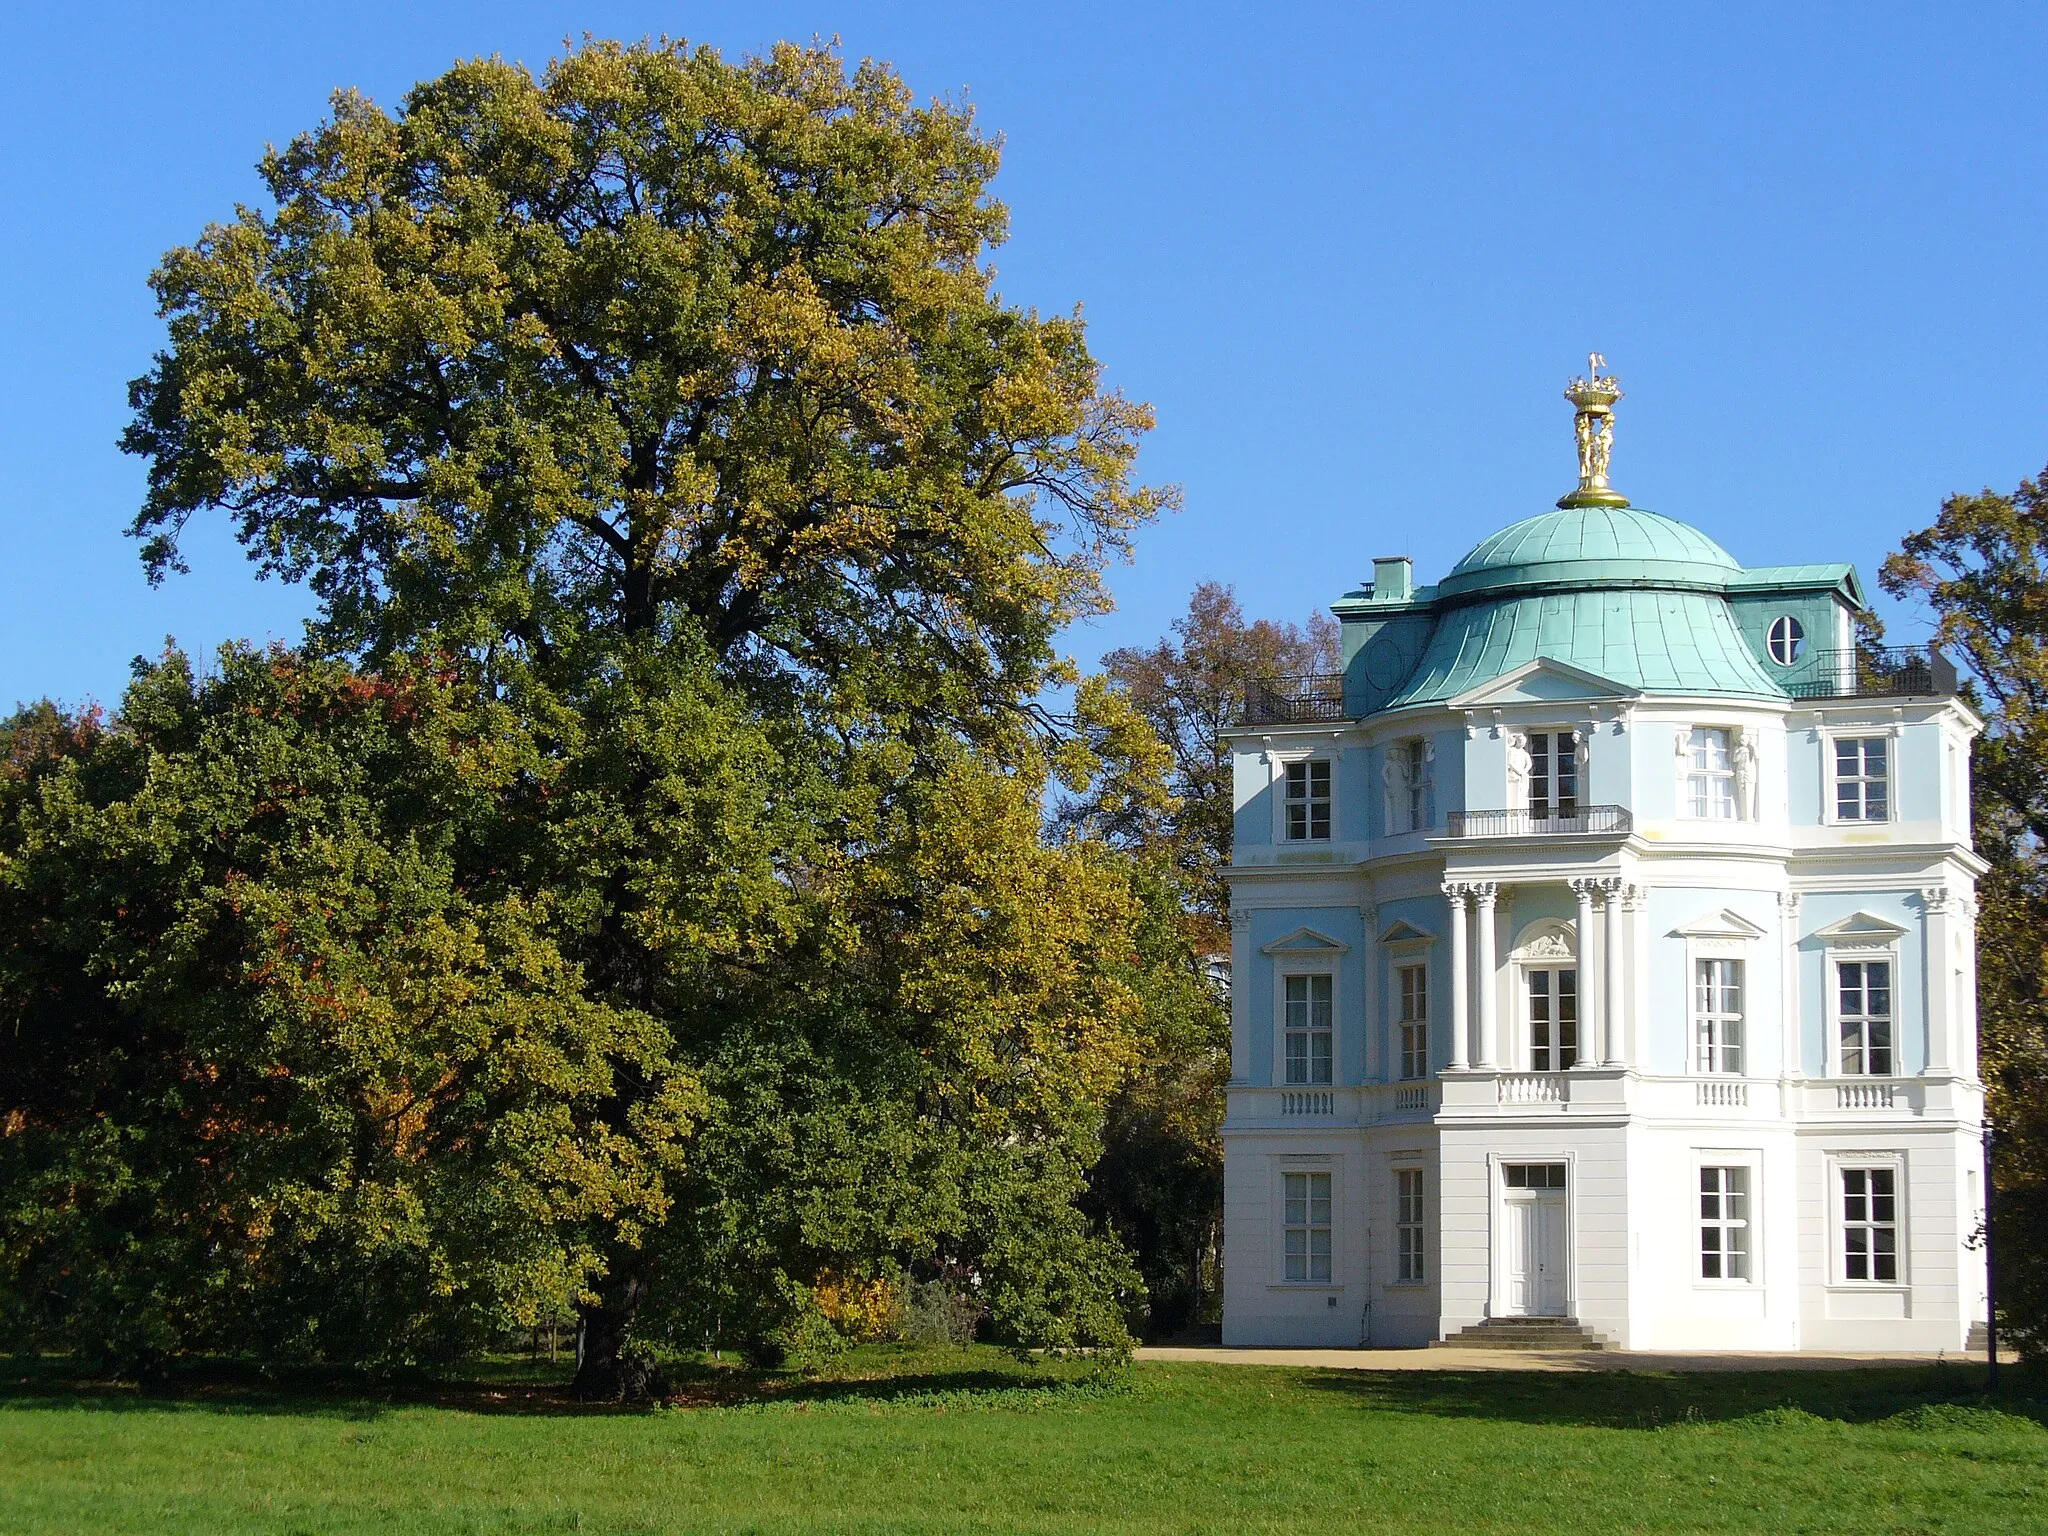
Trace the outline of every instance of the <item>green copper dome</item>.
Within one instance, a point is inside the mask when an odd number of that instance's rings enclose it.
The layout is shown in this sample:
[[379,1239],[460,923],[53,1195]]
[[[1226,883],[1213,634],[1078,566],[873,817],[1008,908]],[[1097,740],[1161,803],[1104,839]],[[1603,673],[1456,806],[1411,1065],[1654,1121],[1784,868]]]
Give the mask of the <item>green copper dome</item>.
[[1469,599],[1473,594],[1621,588],[1710,591],[1719,593],[1742,569],[1731,555],[1706,535],[1684,523],[1636,508],[1592,506],[1563,508],[1519,521],[1481,541],[1436,588],[1439,599]]

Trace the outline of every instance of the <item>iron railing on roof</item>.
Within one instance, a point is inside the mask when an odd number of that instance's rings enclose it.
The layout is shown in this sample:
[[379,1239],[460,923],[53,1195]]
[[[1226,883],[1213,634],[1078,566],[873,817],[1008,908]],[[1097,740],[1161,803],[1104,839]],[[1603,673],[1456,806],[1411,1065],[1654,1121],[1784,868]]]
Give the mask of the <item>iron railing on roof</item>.
[[1787,686],[1792,696],[1801,699],[1955,696],[1959,685],[1957,668],[1937,648],[1930,646],[1923,650],[1910,647],[1867,647],[1815,652],[1797,680]]
[[1253,679],[1246,686],[1242,722],[1247,725],[1293,724],[1345,720],[1343,677],[1339,672]]
[[1570,814],[1536,814],[1527,808],[1448,812],[1446,834],[1453,838],[1529,836],[1583,833],[1626,834],[1632,830],[1632,815],[1627,808],[1617,805],[1589,805],[1576,807]]

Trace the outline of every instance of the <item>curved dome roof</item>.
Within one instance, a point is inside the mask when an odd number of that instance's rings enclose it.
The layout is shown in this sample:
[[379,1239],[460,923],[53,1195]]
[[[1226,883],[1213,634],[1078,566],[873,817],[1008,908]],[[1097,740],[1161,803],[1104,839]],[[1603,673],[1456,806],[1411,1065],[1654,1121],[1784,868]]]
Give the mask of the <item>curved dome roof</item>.
[[1721,591],[1742,569],[1732,556],[1707,535],[1682,522],[1636,508],[1574,507],[1551,511],[1517,522],[1481,541],[1437,586],[1439,596],[1566,588],[1659,588]]

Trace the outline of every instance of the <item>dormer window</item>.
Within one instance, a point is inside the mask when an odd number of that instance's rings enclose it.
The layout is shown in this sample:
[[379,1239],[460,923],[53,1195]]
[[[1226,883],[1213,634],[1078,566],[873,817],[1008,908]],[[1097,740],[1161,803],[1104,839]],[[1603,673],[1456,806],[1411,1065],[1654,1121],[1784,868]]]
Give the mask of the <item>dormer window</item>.
[[1774,620],[1769,628],[1767,640],[1768,652],[1772,661],[1781,666],[1792,666],[1804,652],[1805,638],[1803,624],[1796,617],[1785,615]]
[[1288,841],[1323,841],[1331,838],[1331,762],[1327,759],[1303,759],[1285,764],[1285,835]]

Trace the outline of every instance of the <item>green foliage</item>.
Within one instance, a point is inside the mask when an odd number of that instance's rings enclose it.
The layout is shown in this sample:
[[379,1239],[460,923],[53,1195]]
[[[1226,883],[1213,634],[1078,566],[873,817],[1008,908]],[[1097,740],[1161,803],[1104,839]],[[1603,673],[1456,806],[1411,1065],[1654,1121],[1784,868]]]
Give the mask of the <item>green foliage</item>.
[[1934,526],[1911,535],[1883,568],[1880,581],[1891,594],[1929,602],[1937,616],[1937,640],[1962,654],[1973,676],[1987,727],[1972,756],[1974,844],[1991,868],[1978,884],[1977,963],[1981,1066],[2000,1143],[1996,1166],[2000,1315],[2007,1332],[2032,1354],[2048,1353],[2048,492],[2043,481],[2026,480],[2011,495],[1992,491],[1948,497]]
[[[961,108],[917,104],[888,68],[788,45],[738,64],[671,42],[586,45],[536,77],[494,59],[461,64],[388,111],[343,92],[329,121],[262,161],[272,207],[246,210],[165,257],[154,279],[170,343],[134,387],[126,448],[149,460],[149,494],[133,525],[153,578],[174,570],[189,519],[220,510],[264,572],[309,583],[321,602],[312,644],[376,677],[453,666],[518,763],[482,802],[449,880],[507,903],[559,957],[563,1001],[645,1024],[649,1070],[614,1073],[597,1120],[653,1169],[645,1208],[588,1221],[575,1270],[587,1389],[616,1390],[630,1336],[771,1342],[801,1327],[817,1277],[908,1266],[979,1296],[999,1337],[1029,1345],[1121,1348],[1138,1284],[1120,1250],[1076,1212],[1109,1097],[1134,1062],[1140,976],[1129,937],[1138,912],[1125,863],[1091,836],[1046,846],[1038,813],[1049,767],[1041,691],[1069,674],[1051,648],[1060,627],[1107,604],[1101,571],[1174,496],[1131,480],[1148,412],[1104,388],[1077,317],[1044,318],[1003,304],[985,260],[1007,218],[988,190],[998,152]],[[687,1156],[658,1153],[671,1073],[690,1087]]]
[[[425,672],[367,681],[343,665],[230,648],[204,683],[177,654],[139,673],[113,729],[88,720],[61,732],[45,706],[15,718],[0,787],[0,1003],[10,1047],[0,1058],[0,1265],[26,1337],[144,1364],[186,1347],[397,1361],[446,1354],[568,1306],[605,1267],[605,1254],[660,1221],[703,1097],[651,1016],[596,998],[553,936],[563,922],[552,895],[476,874],[494,810],[534,768],[532,750],[503,710],[466,706],[461,686]],[[614,1116],[621,1079],[640,1085],[628,1111]]]

